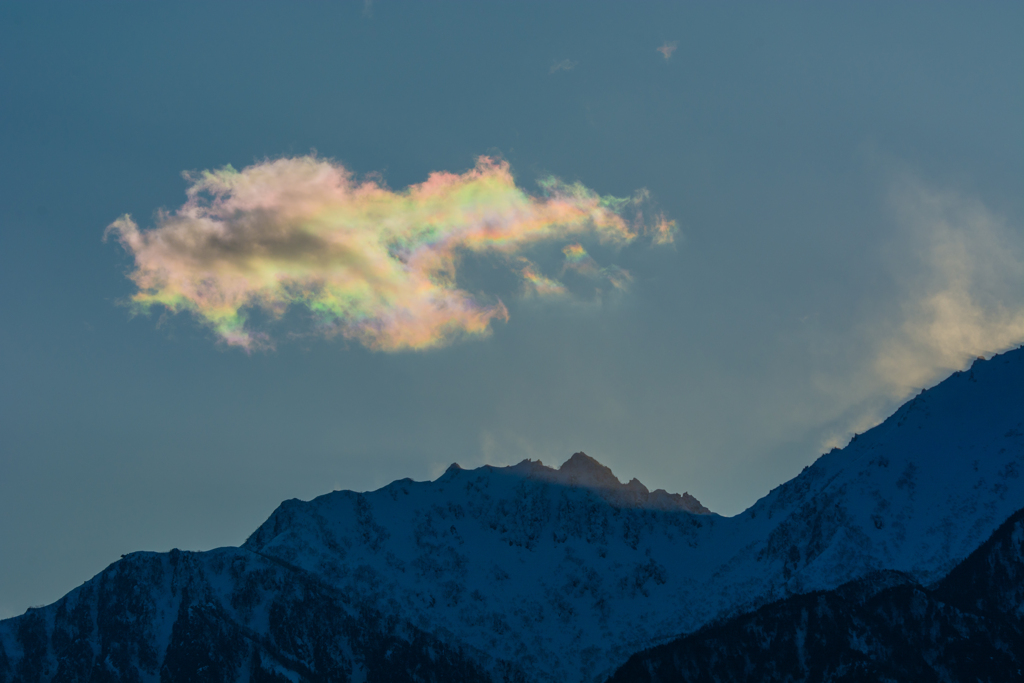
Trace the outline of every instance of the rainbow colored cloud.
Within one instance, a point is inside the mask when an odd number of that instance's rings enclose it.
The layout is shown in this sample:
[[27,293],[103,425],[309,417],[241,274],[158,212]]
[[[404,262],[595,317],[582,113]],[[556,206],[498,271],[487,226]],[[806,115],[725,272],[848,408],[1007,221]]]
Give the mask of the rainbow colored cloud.
[[541,196],[531,196],[516,186],[507,163],[481,156],[474,168],[462,174],[435,172],[424,182],[396,192],[373,180],[358,180],[340,164],[310,156],[265,161],[236,172],[231,166],[189,177],[186,203],[174,213],[161,212],[153,229],[141,231],[128,214],[106,228],[134,258],[135,266],[129,277],[139,289],[131,298],[132,307],[144,313],[159,305],[172,312],[190,312],[211,328],[224,342],[249,350],[273,347],[273,326],[292,308],[304,309],[312,318],[315,333],[357,340],[371,349],[390,351],[437,348],[460,338],[487,335],[493,319],[508,320],[508,311],[500,300],[472,294],[457,287],[456,272],[461,258],[469,254],[497,256],[522,276],[526,288],[539,295],[565,294],[562,283],[545,276],[519,252],[538,244],[590,237],[602,243],[624,245],[647,233],[654,244],[670,243],[675,225],[661,217],[649,229],[640,218],[628,221],[624,214],[647,197],[641,192],[633,200],[600,196],[581,185],[550,179],[541,182]]

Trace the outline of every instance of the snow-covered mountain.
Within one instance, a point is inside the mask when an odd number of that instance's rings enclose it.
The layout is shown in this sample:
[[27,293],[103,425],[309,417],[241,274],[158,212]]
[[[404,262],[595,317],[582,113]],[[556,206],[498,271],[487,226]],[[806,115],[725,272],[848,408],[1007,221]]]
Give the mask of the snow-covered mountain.
[[1024,680],[1024,509],[1009,518],[988,540],[933,587],[922,586],[904,573],[882,570],[834,589],[792,596],[632,656],[607,683],[749,683],[755,681],[819,681],[825,683],[854,683],[862,681],[976,681],[980,683],[1001,683]]
[[[975,549],[1024,502],[1024,348],[973,365],[913,399],[882,424],[827,455],[736,518],[709,514],[692,496],[649,491],[636,480],[622,485],[607,468],[579,452],[557,470],[529,460],[511,467],[462,470],[456,464],[434,482],[398,481],[371,493],[334,492],[309,501],[286,500],[241,548],[194,553],[132,554],[54,605],[0,623],[0,681],[24,680],[14,673],[29,662],[41,672],[36,680],[53,680],[76,633],[79,668],[108,672],[113,680],[178,679],[166,667],[176,645],[175,628],[191,634],[194,622],[223,635],[225,646],[208,634],[194,653],[221,652],[221,664],[201,664],[209,680],[245,680],[275,673],[293,680],[370,680],[397,656],[391,645],[402,643],[401,667],[390,669],[387,680],[426,675],[435,660],[473,679],[602,681],[633,653],[720,619],[793,594],[831,588],[880,570],[897,570],[923,583],[937,580]],[[139,604],[111,621],[129,620],[135,631],[100,628],[110,605]],[[77,608],[84,615],[73,635],[59,619]],[[336,609],[338,624],[315,624]],[[109,591],[121,575],[127,595]]]

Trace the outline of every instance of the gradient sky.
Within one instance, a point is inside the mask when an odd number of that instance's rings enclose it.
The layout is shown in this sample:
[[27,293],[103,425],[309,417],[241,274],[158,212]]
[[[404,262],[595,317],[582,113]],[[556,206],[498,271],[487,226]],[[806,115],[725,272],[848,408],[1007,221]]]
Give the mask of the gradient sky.
[[[647,487],[689,492],[717,513],[736,514],[830,448],[878,421],[908,396],[970,361],[1024,342],[1024,4],[906,3],[739,4],[589,3],[3,3],[0,7],[0,526],[0,618],[55,600],[130,550],[206,549],[241,543],[284,498],[311,498],[336,488],[369,490],[403,477],[434,479],[449,465],[511,464],[528,457],[556,466],[580,449]],[[603,196],[629,197],[646,188],[653,206],[679,227],[671,246],[640,238],[573,251],[577,236],[532,259],[569,288],[563,297],[528,296],[511,261],[466,258],[451,286],[507,311],[476,331],[424,350],[390,350],[357,333],[292,335],[303,322],[292,308],[277,323],[274,348],[245,352],[196,316],[156,308],[132,315],[134,257],[104,230],[126,213],[144,234],[186,203],[189,173],[304,156],[310,152],[397,193],[441,171],[464,175],[482,154],[506,162],[523,196],[541,197],[538,181],[553,176]],[[624,289],[609,286],[616,268],[629,273]]]

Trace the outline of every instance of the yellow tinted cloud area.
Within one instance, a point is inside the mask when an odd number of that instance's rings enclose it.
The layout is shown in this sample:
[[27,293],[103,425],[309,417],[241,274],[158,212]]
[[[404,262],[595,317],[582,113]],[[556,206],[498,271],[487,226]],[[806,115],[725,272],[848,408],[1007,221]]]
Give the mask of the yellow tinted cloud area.
[[393,192],[375,180],[358,180],[340,164],[310,156],[265,161],[236,172],[231,166],[189,177],[186,203],[178,211],[158,213],[156,227],[142,232],[128,214],[107,227],[133,257],[136,265],[129,276],[139,288],[130,301],[135,309],[145,312],[156,306],[194,314],[227,343],[248,350],[273,347],[270,331],[258,329],[252,314],[271,327],[292,307],[302,307],[312,316],[316,333],[353,339],[375,350],[392,351],[436,348],[460,338],[487,335],[492,320],[508,320],[508,311],[501,301],[485,295],[474,296],[456,286],[456,270],[462,255],[496,255],[522,276],[524,289],[539,295],[562,295],[566,291],[559,281],[547,277],[519,252],[540,243],[591,237],[614,246],[628,243],[645,233],[655,245],[671,242],[675,224],[659,216],[651,226],[644,223],[637,209],[633,221],[623,216],[647,198],[643,191],[632,199],[602,197],[582,186],[549,179],[540,182],[541,194],[533,196],[516,187],[507,162],[480,156],[474,169],[461,174],[435,172],[423,183]]

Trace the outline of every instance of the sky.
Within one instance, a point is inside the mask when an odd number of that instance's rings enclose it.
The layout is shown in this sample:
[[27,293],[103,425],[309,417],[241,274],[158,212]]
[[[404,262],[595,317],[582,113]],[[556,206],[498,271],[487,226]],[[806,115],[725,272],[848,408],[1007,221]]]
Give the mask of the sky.
[[582,449],[626,480],[693,495],[718,514],[735,515],[825,452],[875,424],[910,396],[971,361],[1024,343],[1024,6],[1019,3],[380,3],[3,3],[0,7],[0,557],[0,619],[54,601],[126,553],[239,545],[286,498],[308,499],[336,489],[373,490],[398,478],[434,479],[453,461],[468,468],[537,459],[555,467]]

